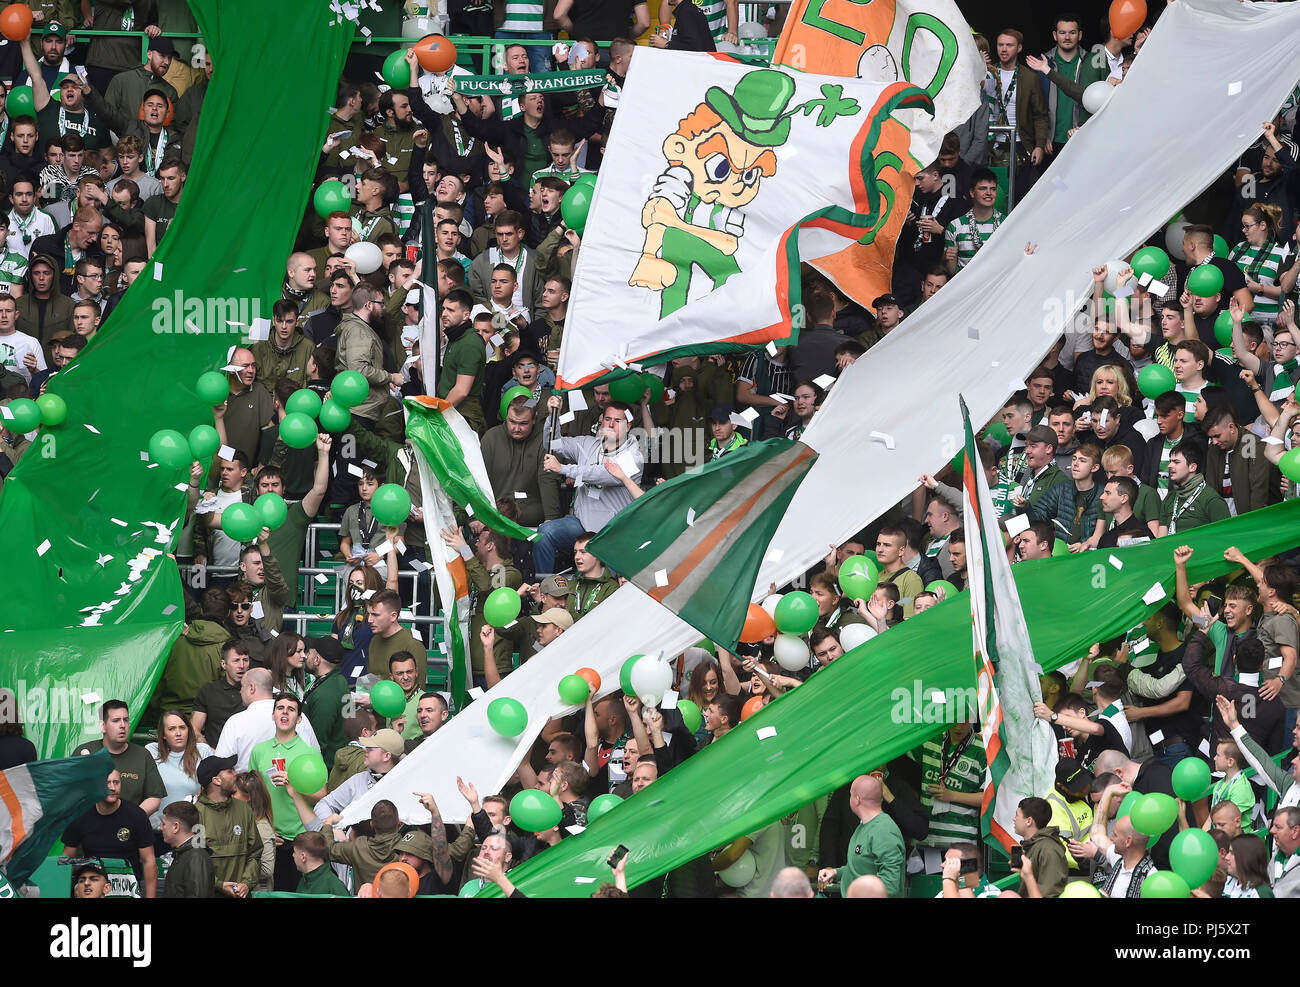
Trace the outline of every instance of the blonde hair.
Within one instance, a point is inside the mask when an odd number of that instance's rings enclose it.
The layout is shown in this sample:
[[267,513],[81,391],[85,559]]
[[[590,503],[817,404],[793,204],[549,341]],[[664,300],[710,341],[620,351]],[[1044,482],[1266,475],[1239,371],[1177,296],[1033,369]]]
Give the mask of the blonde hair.
[[1283,213],[1279,206],[1272,204],[1256,202],[1244,210],[1244,215],[1251,216],[1255,222],[1263,222],[1268,226],[1270,237],[1276,237],[1281,229]]
[[1132,404],[1132,399],[1125,376],[1119,366],[1115,364],[1104,364],[1094,371],[1090,385],[1089,402],[1097,400],[1097,383],[1099,375],[1105,372],[1114,377],[1116,382],[1116,390],[1115,399],[1121,407],[1127,407]]

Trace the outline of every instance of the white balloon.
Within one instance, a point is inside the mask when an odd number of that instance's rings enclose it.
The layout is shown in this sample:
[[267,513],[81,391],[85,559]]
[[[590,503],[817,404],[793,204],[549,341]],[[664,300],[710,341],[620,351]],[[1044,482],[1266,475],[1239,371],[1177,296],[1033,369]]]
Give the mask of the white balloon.
[[673,673],[671,668],[666,662],[646,655],[634,664],[630,674],[630,678],[634,693],[647,705],[657,705],[662,701],[664,693],[672,687]]
[[738,888],[748,885],[754,878],[757,872],[757,865],[755,855],[747,848],[736,861],[729,867],[718,873],[718,877],[729,887]]
[[737,34],[740,39],[750,39],[767,38],[767,33],[766,27],[762,24],[757,22],[746,22],[739,25]]
[[1123,260],[1112,260],[1106,262],[1106,273],[1104,283],[1104,290],[1109,294],[1114,295],[1117,289],[1117,279],[1119,272],[1125,269],[1128,265]]
[[725,41],[718,41],[715,46],[717,52],[733,54],[738,53],[742,51],[741,47],[733,43]]
[[841,648],[846,653],[850,651],[876,636],[876,631],[866,624],[853,623],[843,626],[839,634]]
[[771,594],[762,601],[761,606],[767,613],[775,619],[775,609],[783,597],[783,594]]
[[1171,256],[1179,260],[1186,260],[1183,248],[1183,241],[1186,230],[1191,224],[1180,218],[1169,223],[1166,230],[1166,249]]
[[806,642],[800,637],[794,635],[781,633],[777,635],[774,644],[774,656],[779,664],[784,670],[793,672],[802,669],[808,664],[809,654],[809,648]]
[[345,257],[354,262],[358,274],[365,275],[372,273],[382,267],[382,253],[378,245],[364,240],[350,245],[345,252]]
[[1091,114],[1096,114],[1102,111],[1113,96],[1116,87],[1104,80],[1093,83],[1086,87],[1082,95],[1082,101],[1085,109]]

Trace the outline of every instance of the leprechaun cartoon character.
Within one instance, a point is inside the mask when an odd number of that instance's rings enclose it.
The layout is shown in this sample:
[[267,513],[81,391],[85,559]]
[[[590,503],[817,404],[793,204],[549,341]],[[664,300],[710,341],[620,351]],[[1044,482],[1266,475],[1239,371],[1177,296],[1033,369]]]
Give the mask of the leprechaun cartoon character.
[[730,93],[718,86],[708,88],[704,99],[663,142],[663,152],[669,166],[658,178],[641,214],[646,234],[639,259],[628,285],[661,292],[661,318],[685,306],[697,268],[715,289],[741,270],[735,258],[744,230],[744,208],[758,195],[763,179],[776,175],[778,162],[774,149],[787,143],[794,115],[819,111],[816,126],[827,127],[838,117],[860,113],[857,100],[842,97],[842,86],[822,85],[822,97],[791,107],[796,85],[790,77],[776,70],[760,69],[745,74]]

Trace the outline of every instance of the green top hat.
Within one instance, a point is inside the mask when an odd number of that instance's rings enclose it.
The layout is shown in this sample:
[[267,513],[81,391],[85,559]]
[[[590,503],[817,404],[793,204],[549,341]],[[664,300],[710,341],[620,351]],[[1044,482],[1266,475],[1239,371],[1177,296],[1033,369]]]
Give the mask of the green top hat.
[[790,127],[790,118],[799,108],[787,109],[796,89],[793,80],[782,72],[768,69],[762,69],[747,73],[736,86],[734,94],[725,92],[721,87],[713,86],[706,92],[705,101],[741,138],[755,145],[771,147],[783,145],[787,141]]

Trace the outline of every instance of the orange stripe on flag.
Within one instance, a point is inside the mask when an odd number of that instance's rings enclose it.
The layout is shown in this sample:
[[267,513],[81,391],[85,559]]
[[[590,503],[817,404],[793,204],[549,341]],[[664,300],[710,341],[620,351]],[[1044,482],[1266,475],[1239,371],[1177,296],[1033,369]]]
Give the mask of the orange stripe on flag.
[[28,834],[25,828],[22,805],[5,774],[0,771],[0,800],[8,811],[10,818],[10,827],[12,834],[12,841],[5,859],[10,859],[15,851],[25,839]]

